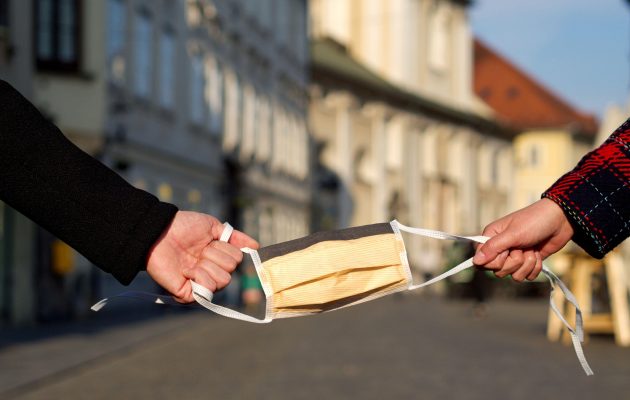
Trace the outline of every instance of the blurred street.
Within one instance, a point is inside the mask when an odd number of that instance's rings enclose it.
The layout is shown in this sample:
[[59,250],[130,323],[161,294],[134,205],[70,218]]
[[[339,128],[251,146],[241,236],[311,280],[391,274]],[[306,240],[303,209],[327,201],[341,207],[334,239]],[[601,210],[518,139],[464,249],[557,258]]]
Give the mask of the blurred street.
[[[591,337],[584,349],[595,373],[594,377],[585,377],[571,347],[546,341],[545,327],[548,308],[546,300],[518,301],[497,299],[489,304],[487,315],[481,319],[473,316],[471,303],[418,295],[390,297],[321,316],[274,321],[269,325],[253,325],[216,317],[207,312],[188,312],[182,309],[172,309],[137,323],[97,325],[94,321],[110,318],[116,312],[107,309],[88,321],[43,338],[15,338],[9,347],[5,336],[0,349],[0,398],[7,399],[203,399],[319,399],[323,398],[392,399],[552,399],[622,399],[630,393],[630,350],[616,347],[611,336]],[[145,307],[127,303],[127,307]]]

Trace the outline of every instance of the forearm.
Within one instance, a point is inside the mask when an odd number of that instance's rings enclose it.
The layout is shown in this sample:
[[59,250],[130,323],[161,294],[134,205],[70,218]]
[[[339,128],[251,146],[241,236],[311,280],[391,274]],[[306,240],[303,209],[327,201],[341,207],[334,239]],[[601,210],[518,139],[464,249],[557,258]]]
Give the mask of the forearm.
[[602,146],[584,156],[575,168],[563,176],[542,195],[553,201],[561,207],[575,232],[572,239],[593,257],[601,258],[625,239],[630,233],[630,120],[627,121],[610,136]]
[[113,274],[122,283],[127,284],[146,264],[146,257],[152,245],[171,221],[176,211],[174,206],[161,202],[149,193],[136,189],[112,171],[68,141],[60,131],[43,117],[30,103],[5,82],[0,81],[0,198],[8,204],[65,241],[102,269]]

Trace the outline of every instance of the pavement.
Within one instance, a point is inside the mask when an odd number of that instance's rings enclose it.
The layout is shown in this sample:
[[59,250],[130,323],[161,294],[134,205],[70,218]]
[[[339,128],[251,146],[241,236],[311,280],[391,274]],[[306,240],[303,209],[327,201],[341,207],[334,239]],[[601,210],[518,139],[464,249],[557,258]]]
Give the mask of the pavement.
[[129,308],[123,322],[113,317],[107,324],[107,309],[90,320],[51,329],[43,334],[2,334],[0,341],[0,398],[5,399],[333,399],[593,399],[630,399],[630,349],[616,347],[611,336],[590,337],[584,351],[596,375],[585,377],[571,347],[547,341],[545,332],[548,304],[544,299],[515,301],[498,299],[491,302],[484,317],[475,316],[470,303],[420,295],[396,295],[319,316],[278,320],[266,325],[254,325],[214,316],[207,311],[191,312],[178,306],[156,315],[154,310]]

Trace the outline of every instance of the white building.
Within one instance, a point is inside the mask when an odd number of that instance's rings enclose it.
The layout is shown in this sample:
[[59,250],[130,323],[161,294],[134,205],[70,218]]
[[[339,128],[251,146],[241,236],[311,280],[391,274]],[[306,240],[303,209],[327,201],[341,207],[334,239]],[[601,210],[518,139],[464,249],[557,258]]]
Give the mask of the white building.
[[[321,143],[323,166],[338,177],[337,215],[339,227],[387,221],[396,218],[405,224],[463,234],[479,234],[484,225],[507,212],[511,181],[512,150],[510,134],[493,121],[491,111],[474,96],[472,88],[472,38],[467,13],[468,1],[442,0],[316,0],[311,2],[313,48],[310,122],[314,138]],[[423,273],[436,274],[443,266],[443,242],[410,238],[408,250],[412,264]],[[330,209],[330,192],[328,198],[325,208]]]

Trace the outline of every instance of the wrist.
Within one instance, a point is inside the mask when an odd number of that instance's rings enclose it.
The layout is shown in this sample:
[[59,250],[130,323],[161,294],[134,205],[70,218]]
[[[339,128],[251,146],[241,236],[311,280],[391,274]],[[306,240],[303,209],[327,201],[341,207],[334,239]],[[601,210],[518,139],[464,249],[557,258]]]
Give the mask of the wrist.
[[152,265],[156,264],[159,259],[163,256],[163,252],[162,248],[167,246],[167,243],[169,239],[169,234],[172,228],[173,222],[174,220],[181,211],[176,211],[176,212],[173,218],[170,222],[164,229],[160,235],[153,244],[147,254],[146,261],[146,270],[148,271]]
[[574,229],[566,215],[564,209],[557,203],[553,200],[547,197],[543,197],[539,202],[546,210],[552,221],[554,221],[557,227],[556,231],[561,237],[565,237],[569,239],[574,236]]

